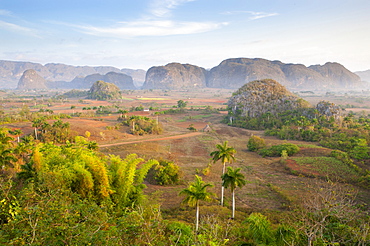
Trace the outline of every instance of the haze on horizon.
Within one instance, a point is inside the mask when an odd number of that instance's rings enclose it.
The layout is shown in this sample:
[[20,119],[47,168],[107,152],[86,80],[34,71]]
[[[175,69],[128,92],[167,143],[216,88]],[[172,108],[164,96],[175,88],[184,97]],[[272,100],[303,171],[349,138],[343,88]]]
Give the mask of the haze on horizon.
[[43,0],[14,0],[0,2],[0,60],[25,61],[43,63],[61,63],[73,65],[110,66],[121,68],[138,68],[147,69],[152,66],[164,65],[171,62],[188,63],[206,68],[217,66],[224,59],[237,57],[262,58],[281,61],[285,63],[301,63],[307,66],[329,62],[338,62],[354,72],[370,69],[370,0],[327,0],[323,1],[315,0],[308,1],[286,0],[261,0],[257,1],[239,0],[218,1],[210,0],[142,0],[136,1],[120,0],[62,0],[47,1]]

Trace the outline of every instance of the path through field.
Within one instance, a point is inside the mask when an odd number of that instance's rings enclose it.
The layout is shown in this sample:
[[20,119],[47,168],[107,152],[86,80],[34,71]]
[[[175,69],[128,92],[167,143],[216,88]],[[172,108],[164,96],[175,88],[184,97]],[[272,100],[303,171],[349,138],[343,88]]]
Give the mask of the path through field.
[[145,142],[150,141],[155,141],[168,140],[179,139],[183,138],[196,136],[202,134],[201,132],[190,132],[192,133],[188,133],[179,135],[165,137],[159,138],[146,139],[133,141],[119,142],[121,143],[105,144],[98,146],[102,148],[104,147],[108,147],[121,145],[137,143]]

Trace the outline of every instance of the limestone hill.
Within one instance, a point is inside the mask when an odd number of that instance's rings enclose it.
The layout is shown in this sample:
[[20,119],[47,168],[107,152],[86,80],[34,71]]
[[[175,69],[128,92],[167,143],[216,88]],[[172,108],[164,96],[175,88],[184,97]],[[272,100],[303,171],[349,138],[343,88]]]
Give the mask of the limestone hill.
[[331,90],[358,89],[363,87],[359,76],[351,72],[339,63],[327,63],[324,65],[316,65],[308,67],[301,64],[286,64],[279,61],[274,61],[258,58],[253,59],[245,58],[231,58],[223,61],[217,66],[208,71],[202,68],[193,65],[173,63],[159,67],[151,67],[148,71],[144,85],[145,89],[175,89],[201,87],[236,89],[251,81],[265,79],[272,79],[278,81],[291,90]]
[[215,67],[211,69],[207,85],[208,87],[225,88],[238,88],[247,83],[254,80],[269,79],[273,79],[290,89],[304,89],[317,90],[354,89],[360,85],[360,77],[351,72],[339,63],[327,63],[323,65],[316,65],[308,67],[301,64],[286,64],[279,61],[271,61],[264,59],[234,58],[225,60]]
[[[0,88],[13,88],[17,87],[17,84],[24,71],[31,69],[35,70],[41,77],[48,81],[47,86],[53,88],[66,88],[71,89],[77,87],[73,87],[73,83],[68,83],[77,77],[85,77],[94,74],[106,74],[110,72],[122,73],[132,77],[135,84],[140,86],[144,83],[146,70],[137,69],[137,70],[124,68],[120,69],[109,66],[99,66],[95,67],[89,66],[77,66],[55,63],[50,63],[43,65],[38,63],[15,61],[0,60]],[[91,83],[87,88],[90,88]]]
[[101,100],[114,99],[120,98],[121,94],[120,93],[120,89],[115,85],[111,83],[107,83],[103,81],[96,81],[92,86],[89,91],[88,94],[89,95],[88,98],[93,99]]
[[197,88],[201,88],[206,86],[206,75],[207,73],[205,69],[197,66],[187,64],[171,63],[165,66],[153,67],[149,69],[146,75],[146,79],[143,88],[146,89],[182,89]]
[[38,89],[36,90],[43,89],[47,89],[46,82],[44,78],[39,75],[36,71],[32,69],[27,69],[23,74],[18,83],[17,89],[20,90],[29,90]]
[[268,79],[258,80],[246,84],[236,91],[229,100],[228,105],[232,111],[233,115],[254,117],[258,117],[266,113],[277,114],[289,110],[293,110],[299,108],[305,108],[310,107],[309,103],[288,91],[286,88],[274,80]]

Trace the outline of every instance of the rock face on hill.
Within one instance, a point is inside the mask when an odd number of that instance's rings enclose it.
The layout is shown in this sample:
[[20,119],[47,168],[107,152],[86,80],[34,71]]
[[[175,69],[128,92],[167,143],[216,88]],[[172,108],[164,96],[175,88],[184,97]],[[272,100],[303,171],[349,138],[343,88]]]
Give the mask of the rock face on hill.
[[336,118],[338,118],[341,114],[341,107],[333,103],[326,101],[320,101],[316,106],[316,108],[319,114],[329,117],[333,116]]
[[110,72],[104,75],[100,74],[92,74],[85,77],[77,77],[69,83],[71,83],[70,87],[82,89],[90,88],[95,82],[100,80],[106,82],[114,84],[120,88],[121,90],[130,89],[137,89],[134,85],[132,77],[122,73]]
[[27,69],[23,74],[18,83],[17,89],[20,90],[34,90],[34,89],[38,90],[43,89],[47,89],[46,82],[47,81],[36,72],[36,71],[32,69]]
[[123,73],[133,77],[134,82],[141,86],[145,80],[145,70],[121,69],[108,66],[99,66],[95,67],[85,66],[74,66],[63,64],[51,63],[44,65],[38,63],[24,62],[10,61],[0,60],[0,88],[16,88],[18,82],[24,71],[31,69],[35,70],[43,78],[48,81],[47,85],[51,85],[54,88],[63,88],[74,89],[73,84],[68,83],[77,77],[85,77],[92,74],[105,74],[110,72]]
[[[114,67],[98,66],[100,67],[78,66],[73,66],[62,64],[49,63],[44,66],[37,63],[24,62],[0,61],[0,88],[15,88],[24,71],[28,69],[33,69],[42,77],[48,81],[46,85],[50,88],[81,89],[88,88],[93,83],[98,80],[110,81],[106,78],[102,77],[111,72],[119,74],[122,73],[132,77],[133,82],[137,88],[152,89],[186,89],[206,87],[236,89],[253,80],[270,79],[274,79],[291,90],[324,90],[324,91],[361,89],[369,87],[369,83],[362,83],[359,76],[351,72],[339,63],[327,63],[323,65],[315,65],[307,67],[301,64],[288,64],[278,61],[274,61],[258,58],[251,59],[247,58],[231,58],[223,61],[217,66],[208,71],[203,68],[193,65],[187,64],[171,63],[164,66],[151,67],[145,76],[145,70],[119,69]],[[118,75],[113,75],[114,79],[110,82],[117,83],[121,89],[132,89],[130,82],[117,82]],[[79,88],[80,84],[83,88]]]
[[326,83],[325,83],[329,88],[333,86],[335,86],[343,88],[351,88],[355,85],[359,85],[361,80],[359,76],[351,72],[342,65],[338,63],[331,63],[329,62],[322,66],[318,65],[310,66],[308,68],[316,71],[324,77]]
[[230,88],[234,89],[239,88],[245,84],[251,81],[262,79],[274,79],[284,84],[288,83],[282,70],[281,70],[279,65],[264,59],[257,59],[238,58],[234,59],[229,59],[222,61],[219,65],[215,67],[210,70],[209,77],[207,83],[207,87],[222,88]]
[[[172,63],[161,67],[153,67],[148,70],[144,87],[149,89],[173,89],[190,88],[194,85],[200,85],[213,88],[219,88],[236,89],[251,81],[265,79],[272,79],[278,81],[291,90],[334,90],[353,89],[360,88],[361,84],[359,76],[353,73],[338,63],[327,63],[324,65],[316,65],[308,67],[301,64],[286,64],[279,61],[274,61],[258,58],[253,59],[245,58],[231,58],[223,61],[217,66],[208,71],[202,68],[191,65],[184,65],[176,63]],[[197,68],[192,70],[186,68]]]
[[274,80],[268,79],[256,80],[248,83],[238,89],[228,101],[228,105],[234,115],[250,117],[258,117],[266,113],[276,114],[288,110],[293,110],[297,108],[307,108],[311,106],[308,102],[298,97],[290,92],[283,86]]
[[103,100],[116,99],[120,98],[121,94],[120,93],[120,89],[115,85],[111,83],[107,83],[103,81],[96,81],[91,87],[88,93],[88,98],[92,99]]
[[242,58],[237,58],[235,59],[228,59],[224,61],[219,65],[211,69],[207,84],[208,87],[225,88],[238,88],[247,83],[253,80],[267,79],[273,79],[290,89],[300,89],[321,90],[332,89],[330,90],[341,89],[353,89],[360,85],[360,77],[351,72],[338,63],[327,63],[324,65],[316,65],[308,67],[300,64],[286,64],[279,61],[271,61],[258,58],[254,59]]
[[148,70],[146,75],[146,79],[142,89],[183,89],[198,88],[202,88],[206,86],[206,75],[207,73],[205,69],[200,67],[188,64],[171,63],[164,66],[153,67]]

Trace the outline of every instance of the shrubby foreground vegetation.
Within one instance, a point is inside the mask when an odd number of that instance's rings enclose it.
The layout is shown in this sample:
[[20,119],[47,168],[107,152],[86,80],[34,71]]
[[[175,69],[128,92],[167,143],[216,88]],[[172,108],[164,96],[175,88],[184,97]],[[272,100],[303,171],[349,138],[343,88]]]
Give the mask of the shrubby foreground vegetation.
[[[354,202],[353,190],[330,183],[320,189],[319,193],[312,192],[310,200],[287,212],[274,224],[262,213],[255,212],[246,216],[244,220],[232,220],[220,205],[216,205],[215,196],[205,190],[212,186],[199,177],[179,194],[186,204],[196,207],[197,211],[195,228],[191,220],[166,220],[155,194],[148,197],[143,195],[145,177],[151,168],[158,171],[157,181],[171,183],[178,181],[178,175],[171,175],[179,169],[172,167],[166,175],[165,168],[175,165],[169,161],[144,160],[133,153],[123,158],[112,155],[106,156],[100,153],[89,140],[82,137],[76,137],[73,143],[67,141],[63,144],[56,145],[50,142],[32,141],[16,143],[7,129],[1,128],[1,141],[8,151],[2,150],[3,162],[0,191],[2,199],[0,203],[1,243],[11,245],[85,245],[89,244],[100,245],[308,245],[326,245],[330,242],[338,242],[347,245],[365,245],[369,240],[368,231],[369,227],[368,216]],[[233,193],[246,182],[239,169],[228,168],[223,177],[225,189],[230,187]],[[224,142],[212,154],[215,161],[221,160],[223,164],[231,160],[236,151]],[[213,213],[199,219],[204,209],[201,205],[207,202],[218,207]]]
[[[212,164],[221,165],[223,171],[221,187],[206,181],[205,174],[199,174],[183,189],[179,187],[178,198],[184,205],[172,211],[161,208],[160,192],[144,195],[146,184],[152,182],[157,185],[172,185],[183,184],[180,168],[172,160],[158,159],[148,159],[133,153],[126,156],[106,155],[99,151],[97,143],[77,134],[72,131],[61,115],[57,116],[50,112],[40,117],[25,110],[20,111],[32,122],[35,134],[18,139],[22,132],[5,128],[0,129],[1,178],[0,183],[0,244],[11,245],[290,245],[368,245],[370,241],[370,227],[367,207],[355,202],[358,187],[368,189],[367,153],[369,154],[367,132],[359,125],[369,120],[365,117],[359,118],[350,115],[352,124],[340,125],[335,117],[318,117],[317,128],[329,134],[321,140],[330,141],[336,134],[335,128],[349,130],[344,132],[356,133],[350,141],[347,135],[338,135],[342,141],[330,147],[329,156],[305,159],[297,154],[306,147],[288,143],[267,146],[263,137],[251,136],[246,148],[267,157],[275,158],[289,170],[291,159],[306,166],[313,159],[317,165],[329,167],[327,175],[315,177],[326,182],[318,182],[315,187],[309,187],[309,192],[303,201],[295,201],[272,184],[267,184],[271,189],[285,197],[288,204],[280,211],[269,211],[253,209],[240,211],[234,203],[221,205],[224,196],[216,197],[210,188],[225,188],[231,191],[231,201],[248,181],[244,175],[246,170],[228,166],[239,157],[233,146],[227,140],[214,146],[207,156]],[[288,119],[289,111],[283,119],[283,115],[265,115],[257,119],[271,136],[284,131],[293,131],[298,140],[304,131],[315,129],[304,124],[309,116]],[[157,122],[142,116],[129,117],[117,109],[121,121],[132,129],[132,134],[157,134]],[[339,170],[339,166],[346,167],[341,183],[333,182],[331,170]],[[187,113],[186,104],[180,102],[176,114]],[[292,174],[310,176],[306,173],[291,169]],[[233,125],[240,121],[234,114]],[[281,126],[272,124],[281,121]],[[167,111],[162,114],[175,113]]]

